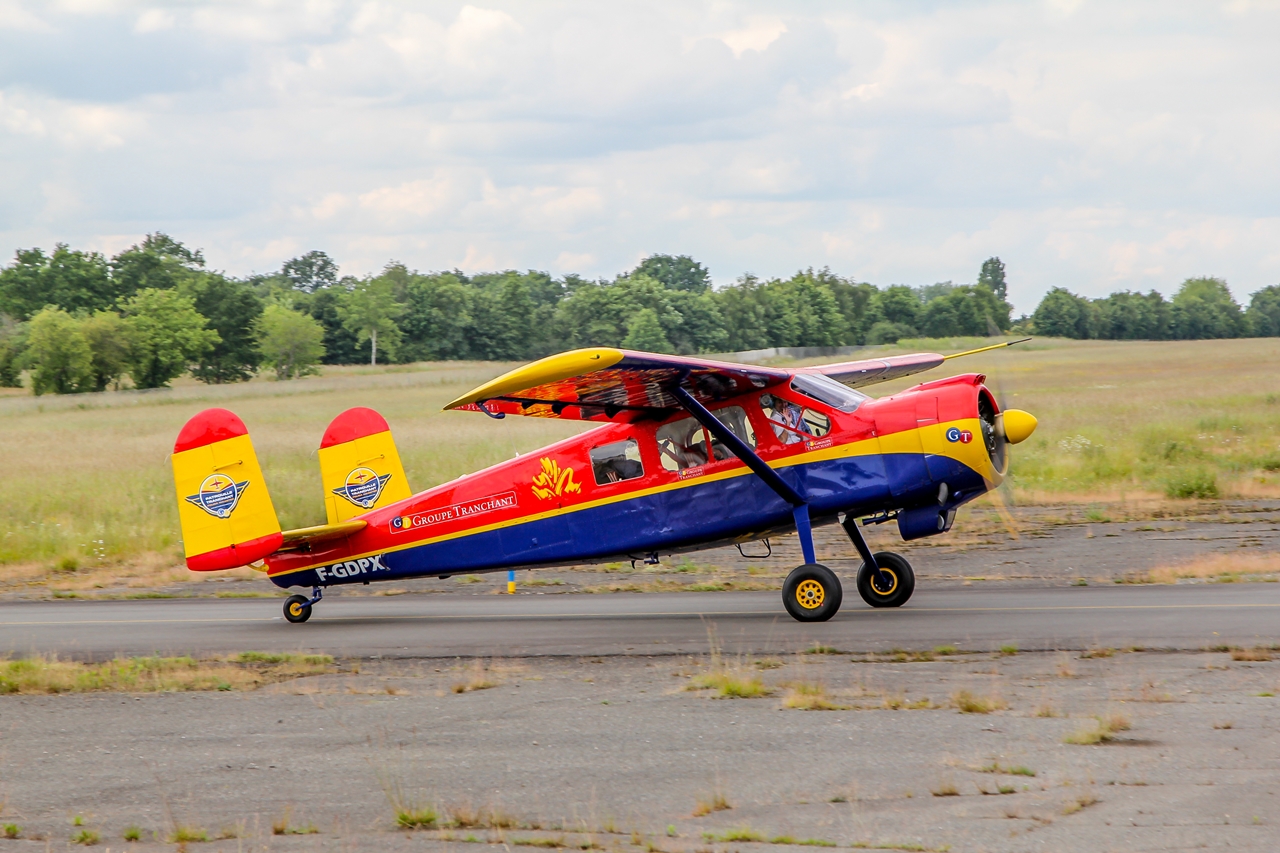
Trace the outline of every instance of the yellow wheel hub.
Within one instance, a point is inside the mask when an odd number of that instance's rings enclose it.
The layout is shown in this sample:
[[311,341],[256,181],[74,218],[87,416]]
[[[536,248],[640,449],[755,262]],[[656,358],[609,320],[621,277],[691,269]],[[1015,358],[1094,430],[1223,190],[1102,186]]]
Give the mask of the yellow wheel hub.
[[825,599],[825,590],[822,584],[816,580],[806,579],[797,586],[795,594],[798,604],[808,610],[816,609],[822,605]]
[[888,596],[892,594],[896,591],[899,582],[896,573],[889,569],[881,566],[879,571],[891,581],[887,588],[881,588],[881,582],[877,575],[872,573],[870,585],[872,590],[878,595],[883,596]]
[[303,608],[301,604],[297,602],[295,602],[290,605],[290,614],[294,616],[299,616],[303,613]]

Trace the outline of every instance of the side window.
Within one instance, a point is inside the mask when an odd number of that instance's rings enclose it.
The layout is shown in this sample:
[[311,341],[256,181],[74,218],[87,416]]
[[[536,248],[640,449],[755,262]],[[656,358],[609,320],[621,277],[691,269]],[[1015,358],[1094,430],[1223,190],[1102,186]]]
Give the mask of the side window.
[[[756,448],[756,438],[754,430],[744,409],[738,406],[730,406],[714,412],[715,416],[734,434],[751,448]],[[732,451],[711,435],[711,446],[714,459],[718,461],[733,457]]]
[[[733,458],[733,452],[713,436],[694,418],[685,418],[659,428],[656,437],[663,467],[670,471],[677,471],[706,464],[710,461],[718,461]],[[738,406],[731,406],[714,412],[715,416],[750,447],[756,447],[756,435],[744,409]]]
[[705,433],[701,425],[693,418],[685,418],[659,428],[656,437],[663,468],[669,471],[676,471],[705,464],[708,460]]
[[596,485],[604,485],[642,477],[644,473],[637,442],[634,438],[605,445],[591,449],[590,456]]
[[798,443],[812,438],[825,436],[830,430],[830,419],[824,414],[770,394],[763,394],[760,399],[763,411],[779,441],[786,445]]

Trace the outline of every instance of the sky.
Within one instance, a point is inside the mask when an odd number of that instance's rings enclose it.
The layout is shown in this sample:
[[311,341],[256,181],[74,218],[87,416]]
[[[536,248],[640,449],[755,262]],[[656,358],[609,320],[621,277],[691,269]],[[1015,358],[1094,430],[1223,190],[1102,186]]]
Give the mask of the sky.
[[236,275],[274,271],[289,258],[320,248],[352,275],[374,274],[392,259],[422,270],[534,269],[612,278],[652,253],[690,254],[723,285],[748,272],[767,279],[812,266],[878,285],[973,281],[987,256],[1003,258],[1015,313],[1029,312],[1051,286],[1098,297],[1119,289],[1174,291],[1187,276],[1220,275],[1241,300],[1280,277],[1280,3],[1237,2],[786,2],[379,2],[375,0],[179,0],[0,0],[0,258],[26,247],[56,244],[113,254],[157,229],[204,251],[210,267]]

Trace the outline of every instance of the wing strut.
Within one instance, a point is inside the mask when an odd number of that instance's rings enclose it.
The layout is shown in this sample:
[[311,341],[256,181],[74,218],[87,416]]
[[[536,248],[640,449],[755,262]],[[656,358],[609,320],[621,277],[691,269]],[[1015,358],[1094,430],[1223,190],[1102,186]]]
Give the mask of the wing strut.
[[[671,392],[684,408],[770,487],[777,495],[793,505],[793,513],[805,564],[816,563],[816,552],[814,546],[808,505],[800,494],[782,479],[778,473],[760,458],[758,454],[744,442],[681,385],[677,384]],[[864,562],[879,573],[879,568],[865,540],[857,528],[855,519],[849,518],[845,525],[845,529]],[[882,575],[881,582],[888,582]]]
[[800,540],[804,560],[807,565],[816,562],[808,505],[802,496],[788,484],[744,442],[707,409],[681,385],[677,384],[671,392],[681,405],[713,435],[742,461],[780,497],[793,506],[793,515]]

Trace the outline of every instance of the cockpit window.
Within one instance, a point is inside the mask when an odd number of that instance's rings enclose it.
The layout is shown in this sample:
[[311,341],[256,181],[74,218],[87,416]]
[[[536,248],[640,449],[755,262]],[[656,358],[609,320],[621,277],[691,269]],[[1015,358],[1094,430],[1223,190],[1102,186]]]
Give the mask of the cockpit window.
[[[734,457],[732,451],[712,435],[695,418],[684,418],[659,428],[656,437],[663,467],[670,471],[678,471]],[[751,448],[757,446],[755,433],[744,409],[738,406],[729,406],[713,413],[727,428]]]
[[762,409],[779,441],[785,444],[794,444],[813,438],[819,438],[826,435],[830,430],[830,420],[826,414],[805,407],[771,394],[763,394],[760,399]]
[[790,384],[792,390],[844,412],[854,412],[869,397],[825,375],[814,373],[801,373],[794,376]]
[[604,485],[642,477],[644,472],[640,457],[638,443],[634,438],[604,445],[591,449],[590,454],[593,471],[597,485]]

